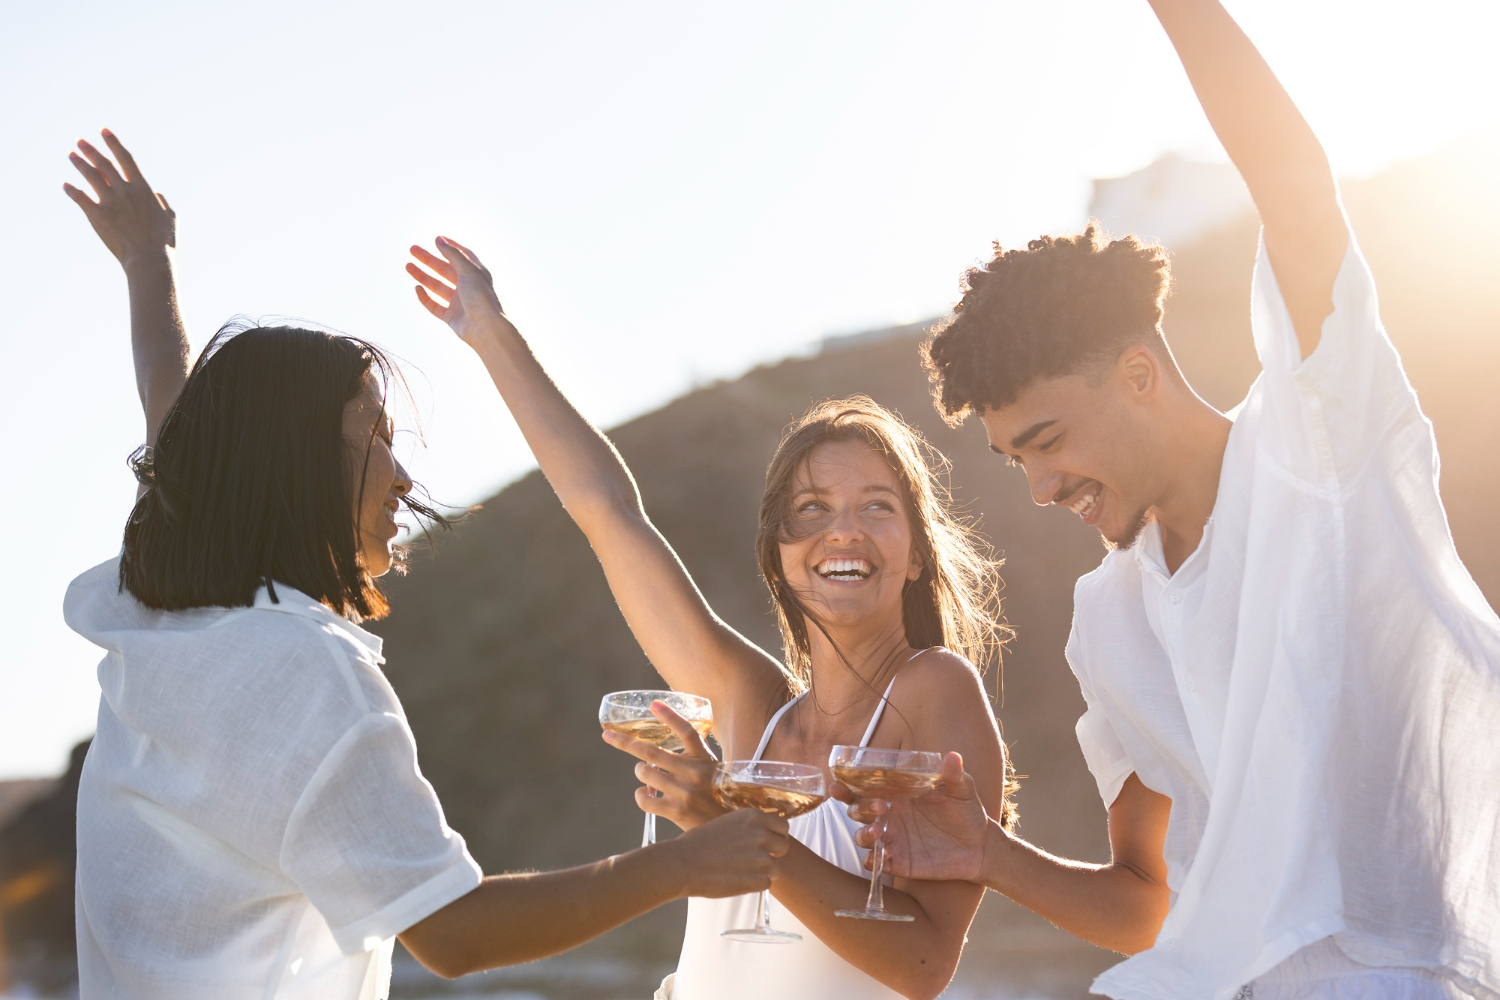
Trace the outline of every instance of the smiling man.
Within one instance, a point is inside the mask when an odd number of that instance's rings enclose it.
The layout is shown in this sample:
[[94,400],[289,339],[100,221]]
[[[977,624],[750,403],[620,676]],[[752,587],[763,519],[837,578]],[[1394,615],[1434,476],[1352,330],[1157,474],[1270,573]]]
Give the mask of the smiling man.
[[1036,503],[1069,506],[1111,548],[1100,567],[1079,581],[1067,655],[1087,702],[1077,735],[1108,812],[1112,863],[1097,866],[1054,858],[1011,835],[979,809],[957,755],[948,755],[944,787],[908,807],[855,806],[857,816],[887,815],[889,868],[900,877],[967,878],[992,887],[1089,941],[1133,956],[1102,975],[1093,989],[1123,999],[1500,996],[1495,930],[1500,924],[1500,624],[1457,556],[1438,494],[1436,442],[1379,319],[1373,279],[1346,224],[1329,164],[1315,136],[1247,38],[1214,0],[1152,0],[1207,115],[1255,200],[1265,228],[1252,282],[1252,330],[1263,371],[1241,405],[1226,415],[1203,402],[1179,371],[1160,329],[1170,270],[1161,248],[1096,233],[1036,240],[969,272],[962,301],[925,347],[939,409],[952,423],[977,414],[996,452],[1025,472]]

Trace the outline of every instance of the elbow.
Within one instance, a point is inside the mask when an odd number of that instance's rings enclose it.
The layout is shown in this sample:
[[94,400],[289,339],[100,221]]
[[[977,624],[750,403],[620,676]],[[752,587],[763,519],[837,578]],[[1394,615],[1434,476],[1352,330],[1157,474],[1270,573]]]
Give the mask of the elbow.
[[648,521],[638,493],[633,488],[628,490],[617,490],[603,489],[573,496],[560,496],[568,513],[583,532],[590,537],[613,526]]
[[452,980],[487,968],[469,950],[450,938],[443,938],[432,935],[418,935],[409,931],[398,937],[405,948],[425,969],[444,979]]
[[461,956],[450,954],[421,954],[413,953],[419,962],[430,972],[446,980],[453,980],[481,970],[479,966],[464,960]]
[[899,984],[893,984],[899,993],[910,1000],[935,1000],[950,986],[958,964],[958,955],[920,958],[914,968],[909,966],[907,980]]

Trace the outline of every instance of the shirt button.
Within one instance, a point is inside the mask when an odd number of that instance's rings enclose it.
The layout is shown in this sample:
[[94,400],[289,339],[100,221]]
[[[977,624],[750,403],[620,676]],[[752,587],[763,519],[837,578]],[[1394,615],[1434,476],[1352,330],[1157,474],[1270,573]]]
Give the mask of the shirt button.
[[1173,592],[1170,599],[1173,604],[1177,604],[1181,602],[1182,597],[1181,592]]

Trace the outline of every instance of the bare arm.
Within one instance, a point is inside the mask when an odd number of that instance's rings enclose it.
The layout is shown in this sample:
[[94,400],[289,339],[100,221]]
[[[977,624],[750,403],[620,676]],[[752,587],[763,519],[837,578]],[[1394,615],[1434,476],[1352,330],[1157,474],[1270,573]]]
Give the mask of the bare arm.
[[399,938],[418,960],[434,972],[450,978],[490,968],[532,961],[568,950],[668,901],[687,895],[718,897],[754,892],[769,885],[772,857],[787,851],[786,822],[753,812],[723,817],[681,837],[581,867],[556,872],[490,876],[478,888],[404,931]]
[[[958,755],[951,753],[945,764],[945,786],[919,801],[917,809],[889,812],[887,864],[890,871],[916,878],[966,878],[998,891],[1086,941],[1128,955],[1151,947],[1165,918],[1170,898],[1162,850],[1172,801],[1148,788],[1132,773],[1108,810],[1112,862],[1100,865],[1057,858],[1007,832],[989,818]],[[884,811],[882,804],[854,805],[849,812],[858,819],[875,822]],[[858,837],[863,845],[873,841],[873,831],[867,826]]]
[[1332,287],[1347,246],[1347,233],[1332,172],[1320,143],[1255,47],[1217,0],[1151,0],[1152,7],[1175,47],[1209,121],[1247,185],[1262,218],[1267,249],[1305,357],[1317,347],[1323,319],[1332,312]]
[[[633,477],[609,441],[584,418],[554,384],[502,310],[489,274],[470,252],[450,241],[438,240],[442,258],[414,246],[411,251],[429,271],[408,263],[423,305],[453,328],[480,356],[557,495],[590,542],[603,567],[616,600],[641,647],[670,686],[710,698],[722,736],[758,728],[777,691],[786,689],[780,664],[716,617],[672,549],[645,515]],[[746,709],[756,716],[740,726],[733,712]]]
[[129,291],[132,348],[136,380],[146,422],[146,445],[154,445],[162,420],[183,386],[188,370],[188,340],[178,306],[171,253],[175,243],[175,214],[163,196],[152,191],[129,152],[107,129],[102,134],[119,167],[87,141],[78,141],[79,152],[70,154],[70,160],[96,194],[97,202],[69,183],[63,190],[82,210],[95,231],[125,270]]

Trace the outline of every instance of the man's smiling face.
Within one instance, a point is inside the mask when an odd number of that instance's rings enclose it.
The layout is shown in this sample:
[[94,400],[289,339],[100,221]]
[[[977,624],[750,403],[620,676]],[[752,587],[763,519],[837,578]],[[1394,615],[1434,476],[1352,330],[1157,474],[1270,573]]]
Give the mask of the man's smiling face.
[[1121,371],[1113,372],[1101,382],[1082,374],[1038,380],[1023,388],[1012,405],[980,413],[992,450],[1021,467],[1027,477],[1035,504],[1068,506],[1113,545],[1128,548],[1138,537],[1157,498],[1156,477],[1138,393]]

